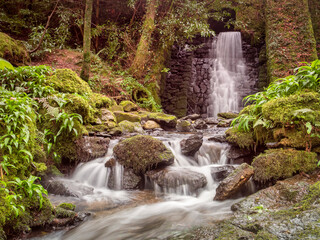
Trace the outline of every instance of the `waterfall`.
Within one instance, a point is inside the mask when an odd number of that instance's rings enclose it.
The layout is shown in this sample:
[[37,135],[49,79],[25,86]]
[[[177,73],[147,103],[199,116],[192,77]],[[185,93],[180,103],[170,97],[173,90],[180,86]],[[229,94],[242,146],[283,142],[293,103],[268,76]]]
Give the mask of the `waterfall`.
[[241,102],[239,91],[240,87],[247,78],[245,73],[246,69],[242,52],[241,32],[223,32],[218,35],[218,38],[213,41],[211,53],[213,61],[211,71],[210,88],[208,112],[208,116],[212,117],[216,117],[219,112],[238,112],[240,109],[240,100]]

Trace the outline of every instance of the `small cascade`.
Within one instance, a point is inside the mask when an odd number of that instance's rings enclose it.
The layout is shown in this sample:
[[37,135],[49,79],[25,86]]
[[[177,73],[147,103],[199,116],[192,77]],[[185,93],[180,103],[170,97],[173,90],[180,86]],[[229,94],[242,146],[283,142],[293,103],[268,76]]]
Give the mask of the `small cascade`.
[[247,80],[245,63],[242,52],[242,47],[241,32],[223,32],[218,35],[218,38],[213,41],[211,53],[213,61],[211,71],[209,105],[207,111],[209,117],[216,117],[219,112],[238,112],[240,109],[240,97],[239,88]]

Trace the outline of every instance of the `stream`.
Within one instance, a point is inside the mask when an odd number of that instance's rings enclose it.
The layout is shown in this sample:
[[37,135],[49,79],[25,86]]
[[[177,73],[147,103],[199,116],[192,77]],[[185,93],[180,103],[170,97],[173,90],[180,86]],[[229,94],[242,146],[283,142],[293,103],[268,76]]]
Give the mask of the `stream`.
[[69,184],[81,185],[93,189],[91,193],[80,192],[78,198],[73,197],[49,196],[54,205],[63,202],[71,202],[77,205],[77,210],[93,212],[92,216],[78,227],[31,238],[29,239],[51,239],[60,240],[77,239],[81,240],[98,239],[162,239],[192,227],[210,223],[227,218],[231,212],[230,206],[239,200],[213,201],[218,183],[213,176],[212,169],[227,165],[227,153],[230,147],[225,143],[220,143],[208,140],[213,134],[204,134],[203,144],[194,157],[187,157],[181,154],[180,141],[190,136],[189,134],[165,133],[158,137],[174,153],[175,159],[174,164],[167,168],[175,173],[186,171],[198,172],[205,176],[207,183],[205,187],[198,189],[194,189],[187,183],[179,183],[177,187],[162,188],[146,178],[145,185],[145,190],[128,191],[122,190],[123,168],[117,164],[114,171],[116,190],[108,189],[108,183],[111,170],[103,165],[112,157],[112,149],[119,140],[112,140],[106,156],[78,166],[70,178],[59,179]]

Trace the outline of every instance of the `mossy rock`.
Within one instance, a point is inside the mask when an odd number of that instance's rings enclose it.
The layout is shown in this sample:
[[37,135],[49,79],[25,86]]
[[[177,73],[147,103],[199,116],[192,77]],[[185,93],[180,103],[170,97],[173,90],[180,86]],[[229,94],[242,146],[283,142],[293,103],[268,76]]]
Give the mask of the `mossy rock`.
[[226,131],[226,139],[229,143],[234,144],[242,148],[252,149],[255,145],[254,137],[252,132],[244,132],[239,130],[235,128],[231,128]]
[[266,152],[254,158],[252,165],[254,168],[254,180],[261,182],[265,182],[273,180],[283,179],[288,178],[299,172],[309,172],[313,170],[317,167],[317,162],[318,162],[316,153],[303,151],[292,149],[272,149],[264,151]]
[[289,124],[293,124],[295,121],[299,121],[298,117],[300,116],[304,121],[308,121],[312,122],[320,118],[320,94],[313,92],[304,92],[272,100],[266,103],[262,107],[262,114],[264,118],[272,121],[275,126],[281,126]]
[[238,113],[228,112],[224,112],[222,113],[218,113],[218,117],[220,117],[226,119],[232,119],[238,117],[239,114]]
[[58,218],[74,218],[76,216],[76,212],[72,211],[73,210],[68,210],[64,208],[58,206],[58,207],[55,208],[55,217]]
[[114,148],[114,155],[117,161],[121,164],[126,168],[132,168],[136,174],[140,174],[157,167],[171,165],[174,160],[174,156],[170,150],[166,148],[166,147],[161,141],[150,136],[142,135],[138,135],[133,137],[126,139],[117,144]]
[[15,65],[23,65],[30,61],[30,58],[24,46],[21,42],[15,40],[6,34],[1,32],[0,33],[0,57],[6,60]]
[[122,121],[126,120],[130,122],[140,122],[141,120],[140,116],[136,115],[137,114],[123,112],[119,111],[115,111],[113,112],[116,117],[118,123],[122,122]]
[[138,109],[137,105],[130,101],[124,100],[126,101],[122,101],[120,104],[120,106],[122,106],[124,111],[126,112],[130,112],[135,111]]
[[135,132],[142,133],[145,131],[142,128],[141,124],[138,122],[130,122],[126,120],[124,120],[119,123],[120,128],[122,129],[122,133],[131,133]]
[[65,93],[77,93],[81,95],[88,95],[88,96],[92,95],[92,91],[88,83],[81,79],[75,72],[70,69],[57,69],[54,75],[48,78],[48,83],[54,87],[57,91]]
[[89,95],[89,99],[88,100],[90,105],[94,108],[108,108],[114,105],[116,103],[113,100],[106,96],[98,93],[91,93],[93,94]]
[[70,100],[64,107],[67,113],[77,113],[81,115],[83,120],[84,124],[94,121],[93,113],[93,109],[92,108],[89,104],[87,99],[84,97],[78,94],[67,94],[66,97],[67,98]]
[[76,206],[74,204],[70,203],[62,203],[57,206],[57,207],[64,208],[62,209],[68,210],[75,211]]
[[118,111],[119,111],[123,112],[124,110],[122,106],[118,105],[116,105],[116,104],[112,106],[108,109],[113,112]]
[[177,123],[177,117],[175,116],[163,113],[148,113],[148,119],[151,120],[152,120],[158,123],[164,128],[175,128]]

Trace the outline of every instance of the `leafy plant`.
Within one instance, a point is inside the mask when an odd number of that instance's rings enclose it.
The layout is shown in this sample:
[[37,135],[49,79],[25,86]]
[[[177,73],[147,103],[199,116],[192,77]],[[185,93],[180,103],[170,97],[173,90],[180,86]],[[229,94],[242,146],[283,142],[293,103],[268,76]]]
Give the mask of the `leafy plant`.
[[28,179],[24,180],[22,180],[19,178],[14,178],[14,180],[9,182],[10,183],[15,185],[17,189],[22,191],[26,197],[28,197],[30,200],[36,194],[39,199],[39,206],[40,210],[42,208],[43,200],[43,194],[48,195],[47,190],[44,189],[42,185],[38,184],[35,184],[34,182],[39,179],[40,181],[40,178],[32,175],[30,175]]
[[6,204],[13,213],[14,213],[15,217],[18,217],[21,213],[25,211],[25,207],[22,205],[17,203],[23,197],[19,194],[14,193],[16,192],[10,191],[7,187],[7,183],[3,181],[0,181],[0,196],[1,194],[3,201],[4,199],[5,206]]

